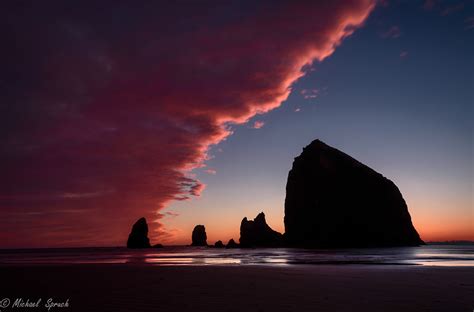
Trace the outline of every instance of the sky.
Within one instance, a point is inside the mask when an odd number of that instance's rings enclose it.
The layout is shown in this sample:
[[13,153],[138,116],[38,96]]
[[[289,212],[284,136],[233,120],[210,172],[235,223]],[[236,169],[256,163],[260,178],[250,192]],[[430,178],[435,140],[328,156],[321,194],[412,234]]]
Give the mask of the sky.
[[2,3],[1,32],[7,47],[1,50],[2,69],[0,78],[0,247],[123,246],[133,223],[143,215],[149,222],[151,243],[189,244],[194,225],[205,224],[209,243],[238,237],[242,217],[253,218],[263,210],[271,227],[283,233],[285,184],[292,162],[311,141],[318,138],[364,163],[396,182],[406,200],[415,226],[424,241],[474,239],[473,156],[473,104],[474,3],[466,1],[384,1],[354,0],[323,3],[304,1],[263,1],[256,4],[249,1],[152,2],[138,7],[127,1],[83,2],[61,1]]

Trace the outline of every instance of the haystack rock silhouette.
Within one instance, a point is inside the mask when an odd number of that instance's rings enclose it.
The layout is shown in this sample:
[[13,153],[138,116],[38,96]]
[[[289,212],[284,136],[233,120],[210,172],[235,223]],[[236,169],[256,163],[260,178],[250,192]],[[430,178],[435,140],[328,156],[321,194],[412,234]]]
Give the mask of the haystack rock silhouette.
[[134,224],[128,238],[127,243],[127,247],[130,248],[150,248],[150,242],[148,236],[148,226],[145,218],[143,217],[142,217]]
[[304,148],[300,156],[296,157],[289,173],[286,189],[285,210],[285,236],[286,244],[293,247],[317,247],[321,248],[415,246],[423,243],[414,227],[406,204],[397,186],[391,181],[367,166],[338,150],[327,145],[320,140],[316,140]]
[[262,211],[253,221],[249,221],[246,217],[242,220],[240,230],[240,246],[244,248],[255,247],[280,247],[283,243],[283,235],[275,231],[268,226],[266,222],[264,213]]
[[204,225],[196,225],[192,233],[192,246],[207,246],[207,236]]

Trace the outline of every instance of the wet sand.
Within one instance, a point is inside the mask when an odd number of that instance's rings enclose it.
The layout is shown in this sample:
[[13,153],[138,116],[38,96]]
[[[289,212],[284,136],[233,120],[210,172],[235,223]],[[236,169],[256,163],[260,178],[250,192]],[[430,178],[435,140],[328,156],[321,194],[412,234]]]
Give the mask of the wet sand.
[[464,311],[471,312],[474,308],[474,267],[435,267],[400,265],[340,265],[250,266],[162,266],[126,264],[83,264],[54,266],[45,265],[25,266],[1,266],[0,300],[10,298],[10,306],[0,310],[5,311],[21,310],[11,307],[17,297],[34,302],[41,298],[40,308],[24,309],[28,311],[47,311],[44,305],[49,297],[58,303],[68,299],[69,308],[53,308],[49,311],[283,311]]

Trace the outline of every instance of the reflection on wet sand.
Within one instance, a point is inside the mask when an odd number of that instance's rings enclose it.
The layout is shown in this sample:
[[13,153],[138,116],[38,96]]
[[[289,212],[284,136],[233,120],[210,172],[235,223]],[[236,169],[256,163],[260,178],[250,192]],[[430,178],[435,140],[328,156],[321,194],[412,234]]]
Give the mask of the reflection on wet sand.
[[428,245],[423,247],[400,248],[354,249],[324,250],[292,249],[279,248],[275,249],[220,249],[201,247],[167,247],[157,250],[130,250],[123,248],[94,248],[62,249],[0,250],[0,264],[89,264],[93,263],[122,264],[135,264],[169,266],[197,266],[220,265],[251,265],[288,266],[302,264],[310,265],[327,264],[337,265],[350,264],[381,265],[414,265],[437,266],[474,266],[474,245]]

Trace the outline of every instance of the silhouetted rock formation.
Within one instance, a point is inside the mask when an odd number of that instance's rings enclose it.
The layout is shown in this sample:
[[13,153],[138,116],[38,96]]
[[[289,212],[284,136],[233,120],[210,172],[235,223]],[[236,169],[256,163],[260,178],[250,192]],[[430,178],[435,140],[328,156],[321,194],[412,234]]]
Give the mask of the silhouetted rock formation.
[[216,242],[214,246],[216,248],[223,248],[225,247],[222,241],[220,240]]
[[253,221],[249,221],[246,217],[242,220],[240,230],[240,246],[244,248],[253,247],[277,247],[282,245],[283,239],[283,235],[273,230],[268,226],[266,222],[264,213],[262,211]]
[[158,244],[153,245],[153,248],[163,248],[164,246],[163,245],[158,243]]
[[397,186],[391,181],[375,171],[340,151],[329,146],[319,140],[315,140],[308,146],[304,148],[302,154],[295,158],[292,169],[289,173],[286,189],[285,210],[285,238],[288,245],[298,247],[364,247],[415,246],[423,243],[413,225],[405,202]]
[[240,246],[232,239],[230,239],[226,246],[226,248],[239,248]]
[[129,235],[127,242],[127,247],[130,248],[151,248],[148,236],[148,226],[145,218],[141,217],[133,226],[131,232]]
[[196,225],[192,233],[192,246],[207,246],[207,237],[204,225]]

